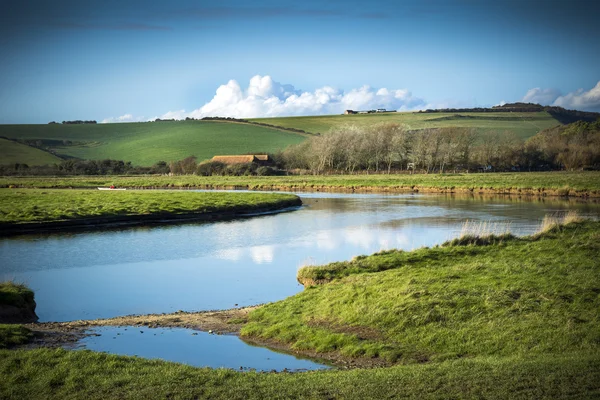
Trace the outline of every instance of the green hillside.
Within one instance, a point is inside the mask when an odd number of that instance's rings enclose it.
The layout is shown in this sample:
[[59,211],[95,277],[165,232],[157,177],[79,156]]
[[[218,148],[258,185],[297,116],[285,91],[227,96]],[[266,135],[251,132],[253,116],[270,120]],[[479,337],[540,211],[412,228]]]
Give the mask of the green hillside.
[[61,159],[47,152],[27,145],[14,142],[10,140],[0,138],[0,164],[7,164],[22,163],[30,165],[42,165],[55,163],[61,161]]
[[519,137],[524,139],[532,136],[544,129],[560,125],[559,121],[546,112],[500,112],[458,113],[421,113],[406,112],[402,113],[385,113],[340,115],[265,118],[251,119],[251,121],[291,128],[301,129],[313,133],[325,133],[332,127],[344,124],[369,125],[384,122],[394,122],[407,125],[411,129],[417,129],[439,127],[464,127],[475,128],[481,131],[495,130],[500,132],[507,131],[513,131]]
[[[110,124],[91,124],[69,125],[56,124],[40,125],[0,125],[0,136],[17,139],[41,140],[45,146],[52,148],[59,155],[88,159],[118,159],[130,161],[135,165],[151,165],[160,160],[168,161],[181,159],[191,155],[197,156],[199,160],[207,159],[218,154],[241,154],[253,152],[274,152],[304,140],[304,136],[265,127],[226,122],[200,121],[175,121],[173,122],[157,122]],[[0,156],[1,160],[8,159],[7,149],[2,145]],[[55,158],[47,162],[56,162]],[[28,162],[23,159],[18,162]],[[15,162],[13,157],[10,162]]]

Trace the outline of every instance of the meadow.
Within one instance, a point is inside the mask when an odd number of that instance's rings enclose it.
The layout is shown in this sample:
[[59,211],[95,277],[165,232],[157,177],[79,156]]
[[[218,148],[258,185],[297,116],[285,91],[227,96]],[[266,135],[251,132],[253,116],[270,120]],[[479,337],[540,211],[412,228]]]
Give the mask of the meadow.
[[[109,124],[87,124],[7,125],[0,125],[0,137],[15,139],[40,140],[62,158],[100,159],[113,159],[130,161],[135,165],[149,166],[159,161],[174,161],[193,155],[197,157],[199,161],[211,158],[215,155],[243,154],[255,152],[275,152],[293,144],[301,143],[306,138],[299,134],[255,125],[213,121],[171,121],[167,122],[156,122]],[[33,165],[41,165],[57,161],[47,157],[36,161],[36,155],[40,150],[30,147],[29,153],[21,156]],[[16,162],[17,158],[9,155],[8,150],[0,146],[0,158],[2,164]]]
[[313,133],[325,133],[333,127],[348,124],[360,126],[369,125],[385,122],[403,124],[410,130],[427,128],[456,127],[474,128],[479,132],[490,131],[494,130],[500,132],[509,131],[513,132],[522,139],[526,139],[547,128],[562,124],[547,112],[524,112],[456,113],[426,113],[398,112],[396,113],[384,113],[341,115],[286,117],[262,118],[250,119],[251,121],[265,123],[284,127],[300,129]]
[[432,174],[323,175],[257,176],[216,176],[204,177],[192,175],[174,176],[97,176],[69,177],[0,177],[0,187],[35,188],[91,188],[114,185],[119,187],[140,188],[198,188],[217,189],[230,188],[260,190],[287,190],[310,191],[318,190],[349,191],[428,191],[453,191],[471,193],[485,192],[498,193],[548,195],[585,195],[596,196],[600,194],[600,172],[593,171],[575,172],[557,171],[559,172]]
[[164,217],[169,215],[238,212],[248,212],[256,210],[288,207],[300,203],[295,195],[254,193],[208,193],[186,192],[146,191],[53,190],[9,189],[0,189],[0,225],[8,229],[13,225],[37,222],[47,223],[51,222],[80,220],[121,216],[147,216],[158,215]]

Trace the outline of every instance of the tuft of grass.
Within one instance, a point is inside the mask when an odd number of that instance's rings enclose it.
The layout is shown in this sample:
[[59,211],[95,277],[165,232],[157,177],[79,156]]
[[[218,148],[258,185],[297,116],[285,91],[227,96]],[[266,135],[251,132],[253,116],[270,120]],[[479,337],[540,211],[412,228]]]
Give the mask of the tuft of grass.
[[549,214],[545,215],[541,223],[540,227],[536,233],[536,235],[540,235],[560,229],[561,226],[567,225],[573,223],[582,222],[584,219],[579,215],[577,211],[571,210],[566,213],[560,214]]
[[0,306],[5,305],[20,308],[34,304],[34,292],[25,285],[21,283],[17,283],[13,281],[4,281],[0,283]]

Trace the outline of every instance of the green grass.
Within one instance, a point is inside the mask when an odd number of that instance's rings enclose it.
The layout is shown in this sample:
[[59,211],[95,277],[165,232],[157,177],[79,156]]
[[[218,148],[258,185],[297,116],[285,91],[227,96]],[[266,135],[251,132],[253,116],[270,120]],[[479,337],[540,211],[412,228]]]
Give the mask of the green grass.
[[[2,310],[3,306],[8,306],[15,307],[26,310],[35,309],[34,295],[33,291],[24,285],[9,281],[0,282],[0,322],[2,319]],[[20,325],[14,324],[4,324],[0,323],[0,348],[5,348],[26,343],[31,339],[32,335],[30,330]]]
[[17,324],[0,324],[0,349],[12,347],[18,345],[25,344],[30,341],[33,336],[32,332],[29,329]]
[[211,193],[159,191],[130,191],[64,190],[0,189],[0,224],[15,224],[31,222],[48,222],[112,216],[201,213],[216,212],[248,211],[267,208],[279,208],[297,204],[298,199],[295,195],[254,193]]
[[91,177],[28,178],[12,177],[0,177],[0,187],[10,187],[61,188],[90,188],[114,184],[120,187],[204,187],[211,188],[234,187],[252,189],[290,188],[297,190],[313,190],[323,188],[347,190],[355,189],[390,190],[405,188],[463,189],[467,191],[498,190],[518,194],[525,190],[541,194],[545,191],[552,190],[561,195],[573,194],[577,192],[600,193],[600,172],[591,171],[587,172],[499,173],[386,175],[348,175],[314,176],[310,175],[257,177],[229,177],[169,176]]
[[31,166],[38,165],[43,165],[56,163],[62,161],[61,159],[48,152],[23,144],[18,143],[7,139],[0,138],[0,164],[8,164],[23,163]]
[[388,113],[372,114],[315,116],[263,118],[251,119],[251,121],[260,122],[284,127],[301,129],[313,133],[326,133],[331,127],[347,124],[352,124],[360,126],[377,124],[383,122],[391,122],[404,124],[410,129],[449,127],[457,127],[476,128],[479,132],[495,130],[499,132],[512,131],[519,137],[525,139],[534,135],[544,129],[562,124],[546,112],[522,113],[457,113],[462,117],[456,117],[456,113],[420,113],[404,112],[402,113]]
[[18,307],[22,307],[27,306],[34,301],[34,295],[33,291],[23,284],[19,284],[12,281],[5,281],[0,283],[0,305],[6,305]]
[[396,398],[431,399],[469,398],[504,399],[584,399],[600,397],[600,361],[597,356],[586,353],[533,358],[485,358],[454,360],[444,362],[393,367],[384,369],[268,374],[194,368],[178,364],[84,351],[74,351],[41,349],[30,351],[0,350],[0,399],[84,399],[88,400],[114,398],[141,399],[194,399],[199,398],[222,399],[373,399]]
[[551,230],[540,236],[522,239],[511,238],[500,243],[483,246],[450,245],[411,252],[390,251],[346,263],[335,263],[324,267],[321,273],[315,268],[307,270],[313,278],[324,277],[332,283],[313,287],[287,299],[261,307],[249,315],[250,322],[242,330],[242,335],[288,343],[293,348],[337,353],[352,357],[379,357],[390,362],[411,363],[475,357],[536,357],[542,355],[586,352],[600,357],[600,281],[600,222],[582,222]]
[[[0,136],[17,139],[38,139],[58,141],[72,141],[71,145],[53,143],[52,148],[60,155],[85,159],[116,159],[130,161],[135,165],[151,165],[158,161],[170,161],[182,159],[193,154],[200,160],[211,158],[216,155],[243,154],[253,152],[275,152],[293,144],[299,143],[306,138],[298,134],[253,125],[224,122],[196,121],[180,121],[178,122],[64,125],[60,124],[40,125],[0,125]],[[0,160],[8,159],[9,153],[0,146]]]

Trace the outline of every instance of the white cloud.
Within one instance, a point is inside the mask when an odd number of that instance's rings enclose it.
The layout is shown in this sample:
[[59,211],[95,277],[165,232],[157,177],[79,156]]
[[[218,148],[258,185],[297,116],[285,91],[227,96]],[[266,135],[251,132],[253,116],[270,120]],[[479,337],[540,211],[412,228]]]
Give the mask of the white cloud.
[[569,109],[573,109],[591,111],[600,111],[600,81],[593,88],[587,91],[580,89],[574,92],[572,92],[564,96],[560,96],[554,101],[553,105],[563,107]]
[[201,107],[188,113],[184,110],[168,112],[159,118],[168,118],[183,119],[187,117],[200,118],[208,116],[234,117],[241,118],[307,115],[340,114],[346,109],[363,110],[382,108],[401,111],[423,109],[429,106],[423,99],[414,96],[407,89],[398,89],[394,90],[385,88],[377,89],[365,86],[345,92],[330,86],[318,88],[311,92],[298,90],[291,85],[278,83],[269,76],[256,75],[250,79],[248,87],[243,89],[237,81],[231,80],[218,88],[213,99]]
[[535,103],[543,105],[549,105],[553,103],[560,95],[559,91],[555,89],[542,89],[538,87],[528,90],[522,101],[528,103]]
[[548,89],[534,88],[529,90],[523,98],[522,101],[562,107],[568,109],[573,109],[587,111],[600,111],[600,80],[596,86],[587,91],[582,89],[563,95],[557,89]]
[[135,117],[131,114],[125,114],[123,115],[115,118],[113,117],[107,118],[101,121],[101,123],[115,123],[134,122],[140,122],[145,121],[144,117]]

